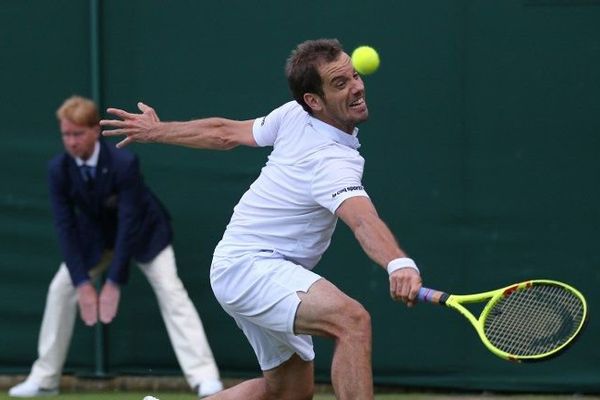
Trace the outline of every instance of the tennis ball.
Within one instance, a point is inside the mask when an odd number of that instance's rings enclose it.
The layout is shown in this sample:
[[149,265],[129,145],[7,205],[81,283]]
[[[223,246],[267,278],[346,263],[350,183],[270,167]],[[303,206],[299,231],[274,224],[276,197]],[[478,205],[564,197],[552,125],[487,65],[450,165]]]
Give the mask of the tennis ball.
[[380,64],[380,59],[378,54],[376,50],[369,46],[360,46],[353,51],[351,56],[352,64],[355,70],[361,74],[368,75],[374,73],[378,68]]

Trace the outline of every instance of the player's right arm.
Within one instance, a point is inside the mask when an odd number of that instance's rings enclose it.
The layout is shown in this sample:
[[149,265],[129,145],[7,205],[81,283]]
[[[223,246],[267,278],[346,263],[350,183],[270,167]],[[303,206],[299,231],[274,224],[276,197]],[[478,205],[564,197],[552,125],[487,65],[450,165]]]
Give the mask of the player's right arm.
[[147,143],[162,143],[202,149],[228,150],[241,145],[253,147],[257,146],[252,130],[254,120],[241,121],[215,117],[194,120],[183,122],[161,122],[153,108],[140,102],[137,107],[141,110],[141,114],[131,113],[115,108],[108,108],[107,112],[119,118],[112,120],[104,120],[100,122],[101,126],[115,129],[102,131],[104,136],[126,136],[116,146],[120,148],[125,146],[132,142]]
[[[367,255],[385,269],[392,260],[407,257],[406,253],[400,248],[394,236],[387,226],[380,218],[372,202],[368,197],[360,196],[347,198],[336,210],[336,215],[350,227],[361,246]],[[392,273],[389,278],[390,284],[390,294],[393,299],[402,301],[411,307],[414,303],[422,282],[419,272],[412,268],[401,268]]]

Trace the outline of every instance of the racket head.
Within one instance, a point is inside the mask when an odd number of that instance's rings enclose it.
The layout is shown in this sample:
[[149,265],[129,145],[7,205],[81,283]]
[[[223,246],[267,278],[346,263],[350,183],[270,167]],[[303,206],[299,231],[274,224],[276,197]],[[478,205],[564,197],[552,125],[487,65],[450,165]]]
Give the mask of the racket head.
[[576,289],[564,283],[550,280],[529,280],[496,291],[484,308],[478,320],[478,332],[485,346],[499,357],[515,362],[530,362],[543,360],[558,355],[572,344],[583,328],[587,318],[587,304],[583,295]]

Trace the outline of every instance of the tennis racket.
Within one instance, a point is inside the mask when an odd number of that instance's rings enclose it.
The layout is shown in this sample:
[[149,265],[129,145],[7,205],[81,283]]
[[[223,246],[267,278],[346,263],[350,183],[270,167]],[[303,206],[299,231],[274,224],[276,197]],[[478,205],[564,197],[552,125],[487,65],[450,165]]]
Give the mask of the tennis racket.
[[[469,320],[477,332],[484,345],[494,354],[504,359],[519,362],[527,362],[538,361],[558,354],[570,345],[583,328],[587,315],[587,305],[584,296],[574,288],[564,283],[550,280],[529,280],[499,289],[476,294],[462,295],[453,295],[427,288],[421,288],[418,295],[418,301],[444,305],[459,312]],[[486,303],[478,319],[466,308],[465,303]]]

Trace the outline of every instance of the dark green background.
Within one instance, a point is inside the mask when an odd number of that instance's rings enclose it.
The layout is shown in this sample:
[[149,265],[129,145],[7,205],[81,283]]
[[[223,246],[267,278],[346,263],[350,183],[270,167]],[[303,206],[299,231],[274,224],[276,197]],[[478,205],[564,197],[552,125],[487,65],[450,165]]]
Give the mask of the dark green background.
[[[600,3],[592,0],[416,1],[225,1],[157,0],[99,1],[100,41],[98,66],[91,63],[90,4],[82,0],[5,0],[0,3],[0,133],[0,174],[0,373],[26,373],[36,355],[36,343],[47,287],[61,260],[54,235],[45,181],[45,164],[61,147],[54,111],[70,94],[95,95],[93,72],[97,66],[101,105],[133,109],[139,99],[155,107],[163,120],[182,120],[215,115],[239,119],[260,117],[290,98],[282,69],[290,50],[302,40],[337,36],[349,52],[361,43],[376,46],[383,62],[378,73],[365,78],[371,117],[361,128],[361,150],[366,160],[364,183],[384,219],[421,267],[426,285],[458,293],[478,292],[529,278],[561,279],[579,288],[588,298],[591,318],[587,329],[572,349],[555,360],[533,365],[509,364],[487,353],[464,318],[444,309],[424,305],[408,310],[388,299],[387,275],[364,255],[348,229],[340,224],[332,246],[316,270],[363,303],[373,316],[375,382],[416,387],[527,391],[600,392],[600,326],[595,314],[600,304],[599,208],[600,194]],[[202,318],[223,376],[253,376],[259,373],[253,354],[242,334],[216,303],[207,280],[211,256],[238,198],[257,175],[268,154],[266,149],[239,149],[229,152],[212,152],[154,145],[131,147],[141,156],[145,177],[171,211],[176,232],[175,246],[180,274]],[[115,373],[179,373],[152,291],[137,268],[123,294],[119,316],[108,330],[108,370]],[[94,331],[78,323],[65,371],[83,373],[94,370]],[[328,380],[331,344],[317,338],[317,378]]]

